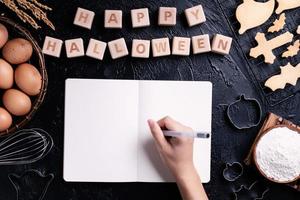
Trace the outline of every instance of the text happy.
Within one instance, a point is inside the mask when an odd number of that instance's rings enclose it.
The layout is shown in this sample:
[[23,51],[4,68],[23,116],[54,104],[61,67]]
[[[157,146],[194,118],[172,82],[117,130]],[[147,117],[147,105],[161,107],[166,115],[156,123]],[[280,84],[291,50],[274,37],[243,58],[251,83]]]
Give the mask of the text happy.
[[[206,34],[202,35],[198,35],[191,38],[187,37],[180,37],[174,36],[172,42],[172,49],[168,37],[145,39],[133,39],[132,42],[131,56],[138,58],[150,58],[150,45],[152,50],[152,57],[158,57],[172,55],[186,56],[190,55],[190,47],[192,43],[193,54],[198,54],[212,51],[224,55],[229,53],[231,46],[232,38],[217,33],[213,38],[212,43],[210,43],[209,35]],[[120,58],[129,55],[129,52],[124,38],[120,38],[109,42],[108,43],[94,39],[90,39],[87,49],[84,50],[83,40],[80,38],[65,40],[66,54],[68,58],[84,56],[85,55],[102,61],[107,45],[112,59]],[[132,28],[137,28],[150,26],[150,24],[148,8],[132,9],[131,12]],[[158,26],[172,26],[176,25],[176,8],[172,7],[160,7],[158,17]],[[194,26],[205,22],[206,20],[202,6],[198,5],[185,10],[185,15],[189,26]],[[95,13],[91,11],[82,8],[78,8],[74,20],[73,24],[89,29],[91,29]],[[122,28],[122,10],[105,10],[104,19],[104,28]],[[59,57],[62,47],[63,41],[52,37],[46,36],[43,47],[43,53],[52,56]]]

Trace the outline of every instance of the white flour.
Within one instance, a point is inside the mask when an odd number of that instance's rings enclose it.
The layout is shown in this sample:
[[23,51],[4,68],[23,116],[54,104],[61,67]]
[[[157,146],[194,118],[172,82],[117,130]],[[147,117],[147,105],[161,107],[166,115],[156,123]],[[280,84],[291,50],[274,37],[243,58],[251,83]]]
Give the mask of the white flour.
[[280,128],[273,129],[262,137],[258,143],[256,149],[256,155],[257,163],[260,168],[265,175],[270,178],[280,182],[284,182],[289,181],[294,179],[300,175],[300,134],[284,127]]

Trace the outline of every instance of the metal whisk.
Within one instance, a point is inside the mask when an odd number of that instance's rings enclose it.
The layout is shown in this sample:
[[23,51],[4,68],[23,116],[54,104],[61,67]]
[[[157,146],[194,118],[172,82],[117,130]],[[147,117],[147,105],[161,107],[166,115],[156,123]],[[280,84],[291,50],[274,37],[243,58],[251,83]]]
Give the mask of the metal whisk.
[[53,141],[51,137],[48,133],[41,129],[25,129],[19,131],[5,139],[0,143],[0,165],[9,165],[26,164],[35,162],[41,159],[48,154],[51,149],[53,145]]

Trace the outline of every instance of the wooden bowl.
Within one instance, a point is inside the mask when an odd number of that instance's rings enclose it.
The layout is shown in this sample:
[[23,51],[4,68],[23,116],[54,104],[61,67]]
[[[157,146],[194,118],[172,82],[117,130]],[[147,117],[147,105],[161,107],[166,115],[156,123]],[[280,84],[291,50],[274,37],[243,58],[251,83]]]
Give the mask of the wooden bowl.
[[256,153],[256,149],[257,145],[262,137],[270,131],[277,128],[281,128],[285,127],[300,134],[299,129],[295,128],[297,127],[282,125],[277,125],[273,127],[268,129],[262,133],[260,137],[254,147],[253,152],[253,160],[255,164],[255,165],[260,173],[267,179],[273,182],[278,183],[284,184],[285,183],[291,183],[296,181],[300,179],[300,175],[294,179],[289,181],[281,181],[275,180],[267,176],[260,168],[260,167],[257,162]]
[[[27,115],[19,117],[13,117],[13,122],[12,126],[8,129],[4,131],[0,132],[0,136],[6,135],[12,133],[21,128],[25,126],[32,118],[42,103],[44,99],[46,93],[48,82],[48,78],[46,69],[44,56],[41,49],[36,41],[31,35],[28,30],[21,26],[16,23],[8,18],[4,17],[5,16],[0,16],[0,23],[4,25],[5,25],[8,30],[9,34],[13,38],[20,37],[25,39],[31,42],[33,49],[33,53],[28,63],[30,63],[37,67],[42,77],[42,83],[40,92],[37,96],[33,97],[31,97],[32,105],[32,109]],[[1,103],[3,101],[1,100],[0,100]]]

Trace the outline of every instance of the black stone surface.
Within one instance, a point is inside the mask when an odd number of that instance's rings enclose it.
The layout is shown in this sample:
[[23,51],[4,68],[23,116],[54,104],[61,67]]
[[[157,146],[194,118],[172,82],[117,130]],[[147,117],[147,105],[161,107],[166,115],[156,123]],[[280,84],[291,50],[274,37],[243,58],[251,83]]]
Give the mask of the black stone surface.
[[[45,26],[37,31],[24,24],[32,33],[41,46],[46,35],[52,36],[63,40],[79,37],[83,38],[86,49],[89,38],[93,38],[108,41],[121,37],[125,38],[130,50],[132,38],[150,39],[158,37],[189,36],[207,33],[211,36],[217,32],[234,38],[233,45],[229,56],[222,56],[210,53],[185,57],[173,56],[159,58],[139,59],[128,57],[112,60],[107,50],[103,61],[98,61],[87,57],[70,59],[66,58],[64,48],[60,59],[46,56],[46,62],[49,78],[49,85],[45,101],[35,117],[27,127],[37,127],[48,131],[53,137],[55,146],[48,156],[36,163],[28,165],[12,166],[0,166],[0,200],[16,200],[16,193],[8,178],[8,173],[22,174],[29,169],[36,169],[46,174],[53,173],[55,176],[44,199],[55,200],[93,200],[97,199],[110,200],[122,200],[143,199],[147,200],[160,199],[181,199],[176,184],[137,183],[66,183],[62,177],[63,155],[64,99],[65,78],[141,79],[166,80],[208,80],[213,82],[213,106],[211,180],[205,187],[210,199],[217,200],[225,200],[234,198],[232,191],[243,184],[248,186],[256,180],[261,180],[271,189],[264,198],[270,200],[295,200],[300,199],[300,194],[286,186],[271,183],[264,180],[253,168],[246,168],[243,176],[233,183],[229,183],[221,176],[226,162],[243,161],[258,131],[260,126],[245,130],[237,130],[229,122],[225,113],[228,104],[235,100],[242,94],[260,101],[263,111],[263,119],[270,110],[300,125],[300,107],[299,103],[300,95],[296,90],[282,90],[288,94],[292,93],[292,97],[280,103],[275,97],[283,97],[276,94],[269,96],[261,86],[264,78],[258,79],[258,75],[270,75],[279,71],[279,64],[261,66],[260,59],[251,62],[245,54],[255,43],[254,39],[255,31],[251,31],[243,36],[236,36],[236,29],[237,25],[232,15],[234,10],[241,1],[193,0],[133,0],[110,0],[92,1],[76,0],[52,1],[45,2],[54,9],[49,15],[56,27],[56,31],[51,30]],[[105,9],[123,9],[124,28],[120,30],[109,30],[103,28],[103,15]],[[177,7],[178,14],[176,27],[157,27],[157,13],[159,6],[172,6]],[[207,19],[204,24],[189,28],[186,21],[183,11],[187,8],[200,3],[203,5]],[[150,9],[151,26],[146,28],[131,29],[130,9],[145,7]],[[91,31],[73,25],[73,20],[77,7],[82,7],[94,11],[96,15]],[[290,23],[299,24],[299,9],[287,12],[287,19]],[[22,22],[9,10],[0,3],[0,12],[20,23]],[[296,60],[292,59],[293,64],[296,64]],[[289,27],[295,32],[295,27]],[[33,199],[30,196],[23,199]],[[268,21],[269,26],[272,21]]]

